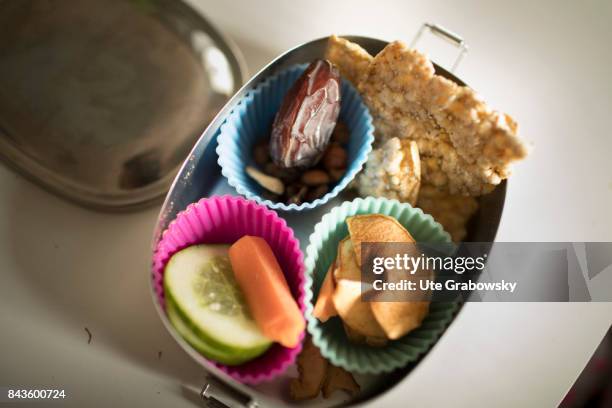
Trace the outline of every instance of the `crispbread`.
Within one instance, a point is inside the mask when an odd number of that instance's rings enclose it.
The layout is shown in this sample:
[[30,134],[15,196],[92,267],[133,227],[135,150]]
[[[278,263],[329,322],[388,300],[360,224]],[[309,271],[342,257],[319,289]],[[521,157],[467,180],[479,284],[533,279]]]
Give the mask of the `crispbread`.
[[490,109],[470,88],[459,86],[450,81],[435,74],[433,65],[426,56],[398,41],[389,44],[373,59],[358,87],[374,118],[378,143],[395,137],[417,141],[422,163],[422,182],[436,186],[440,190],[447,193],[477,196],[487,193],[509,175],[511,163],[527,156],[527,147],[517,135],[516,123],[507,115]]
[[365,74],[367,69],[373,58],[370,54],[357,44],[333,35],[329,37],[325,58],[337,66],[343,76],[357,86]]
[[421,189],[417,206],[421,208],[425,213],[432,215],[435,220],[440,223],[451,236],[454,242],[459,242],[463,240],[466,234],[466,224],[478,208],[478,201],[473,197],[457,195],[452,195],[442,192],[430,185],[424,185]]
[[385,197],[392,198],[415,205],[417,200],[421,181],[421,165],[418,147],[415,141],[393,137],[387,140],[378,148],[374,149],[370,154],[365,169],[359,176],[357,186],[359,193],[363,196]]

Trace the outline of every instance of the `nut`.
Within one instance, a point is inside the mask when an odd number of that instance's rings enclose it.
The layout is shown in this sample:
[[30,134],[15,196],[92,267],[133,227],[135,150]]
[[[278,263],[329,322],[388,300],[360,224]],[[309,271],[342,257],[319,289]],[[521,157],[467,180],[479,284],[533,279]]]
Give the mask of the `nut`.
[[330,176],[326,172],[322,170],[315,169],[307,171],[302,175],[301,180],[306,185],[311,187],[315,187],[324,184],[328,184],[330,181]]
[[323,158],[323,165],[327,170],[343,168],[346,167],[347,161],[347,155],[346,150],[339,145],[335,144],[329,147],[326,152]]
[[323,184],[315,188],[310,189],[307,194],[306,193],[305,199],[307,202],[311,202],[315,200],[324,196],[329,190],[329,188],[327,184]]
[[286,168],[306,168],[314,166],[320,159],[324,152],[337,121],[340,110],[341,97],[339,72],[329,61],[320,59],[312,62],[304,72],[297,80],[285,96],[273,122],[270,143],[270,156],[279,167]]
[[275,177],[270,176],[262,172],[251,166],[247,166],[245,170],[248,175],[252,178],[262,187],[271,192],[279,195],[283,194],[284,190],[284,185],[281,180]]

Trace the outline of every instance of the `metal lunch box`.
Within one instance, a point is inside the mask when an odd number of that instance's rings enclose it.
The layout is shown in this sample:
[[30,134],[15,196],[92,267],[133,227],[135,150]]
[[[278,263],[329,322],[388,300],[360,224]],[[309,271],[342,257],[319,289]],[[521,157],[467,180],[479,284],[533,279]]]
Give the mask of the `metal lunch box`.
[[[153,237],[153,249],[159,240],[162,233],[177,214],[191,203],[208,196],[228,194],[236,194],[221,174],[215,150],[220,127],[225,117],[245,94],[265,78],[289,66],[300,63],[306,63],[323,56],[327,41],[326,37],[302,44],[282,54],[250,79],[227,103],[202,134],[177,175],[162,207]],[[207,382],[195,391],[210,406],[237,406],[242,407],[267,406],[290,406],[291,402],[283,391],[287,379],[276,380],[269,384],[250,386],[238,383],[216,368],[190,346],[175,332],[158,302],[151,286],[151,292],[155,306],[164,325],[183,349],[209,373]],[[480,198],[480,208],[469,223],[466,241],[493,242],[500,221],[504,203],[507,183],[503,181],[493,192]],[[357,398],[348,402],[324,402],[317,400],[305,406],[346,406],[374,400],[378,396],[399,384],[418,363],[418,361],[379,378],[368,381]],[[325,213],[344,200],[342,194],[323,207],[297,214],[279,213],[293,229],[304,250],[313,227]],[[461,37],[437,25],[424,23],[413,41],[413,47],[424,32],[429,32],[446,40],[458,47],[459,53],[453,67],[453,71],[467,52],[467,46]],[[387,41],[361,36],[342,36],[360,45],[373,56],[385,47]],[[462,85],[466,84],[450,72],[435,64],[436,73]]]

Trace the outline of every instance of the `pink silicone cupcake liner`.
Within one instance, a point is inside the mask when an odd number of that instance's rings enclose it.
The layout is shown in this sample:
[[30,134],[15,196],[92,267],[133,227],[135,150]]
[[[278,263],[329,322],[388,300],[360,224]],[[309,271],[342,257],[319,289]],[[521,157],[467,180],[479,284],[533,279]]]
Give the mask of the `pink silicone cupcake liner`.
[[[292,229],[287,226],[286,222],[273,211],[263,206],[239,197],[231,196],[222,196],[202,199],[198,202],[190,205],[171,223],[163,234],[154,253],[152,277],[155,291],[161,306],[165,309],[163,282],[163,275],[165,266],[171,256],[178,251],[193,244],[212,243],[232,243],[245,235],[259,236],[266,240],[271,247],[284,273],[293,296],[297,300],[300,311],[305,312],[304,270],[303,255]],[[238,381],[251,384],[269,380],[284,372],[287,367],[294,362],[301,349],[302,332],[299,345],[294,348],[287,348],[276,343],[263,355],[253,360],[238,366],[228,366],[215,362],[211,363]]]

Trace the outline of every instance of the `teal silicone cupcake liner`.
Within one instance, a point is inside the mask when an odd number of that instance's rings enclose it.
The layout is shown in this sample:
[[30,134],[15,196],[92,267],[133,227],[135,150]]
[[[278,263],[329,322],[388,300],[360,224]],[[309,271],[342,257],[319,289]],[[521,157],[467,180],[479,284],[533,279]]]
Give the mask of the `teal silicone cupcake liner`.
[[350,140],[347,147],[348,163],[344,176],[324,196],[313,201],[299,204],[278,202],[263,198],[264,189],[246,174],[245,168],[253,162],[252,151],[254,146],[264,135],[269,134],[272,122],[286,94],[294,83],[301,75],[308,65],[303,64],[290,67],[268,78],[247,94],[228,116],[225,122],[221,127],[217,145],[218,162],[227,181],[240,195],[276,210],[291,211],[310,210],[326,203],[340,193],[354,178],[364,165],[371,150],[374,138],[373,133],[372,117],[356,89],[347,80],[342,79],[341,89],[342,97],[339,120],[344,121],[350,131]]
[[346,335],[340,318],[334,317],[323,324],[312,315],[314,302],[329,266],[336,256],[337,246],[340,240],[348,236],[348,228],[345,221],[347,217],[359,214],[383,214],[396,218],[411,234],[417,242],[438,243],[451,243],[451,238],[433,218],[408,204],[382,198],[369,197],[364,199],[359,198],[336,207],[322,217],[310,237],[305,259],[306,275],[306,308],[307,328],[314,343],[331,363],[352,372],[364,374],[377,374],[390,372],[415,361],[433,345],[451,321],[458,307],[458,302],[432,302],[428,313],[421,326],[397,340],[389,342],[386,346],[378,348],[350,342]]

